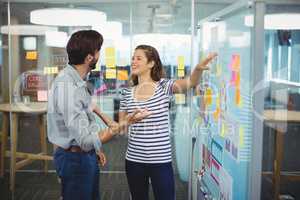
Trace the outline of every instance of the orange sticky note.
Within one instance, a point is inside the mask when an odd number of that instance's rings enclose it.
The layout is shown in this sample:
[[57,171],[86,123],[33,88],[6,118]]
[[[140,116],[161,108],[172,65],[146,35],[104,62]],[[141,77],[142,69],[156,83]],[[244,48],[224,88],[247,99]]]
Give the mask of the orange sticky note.
[[236,79],[235,86],[238,87],[240,86],[240,73],[239,71],[236,75]]
[[40,101],[47,101],[48,93],[48,91],[46,90],[41,90],[37,91],[37,100]]
[[238,86],[235,91],[235,101],[236,105],[240,106],[241,104],[241,98],[240,89]]
[[37,60],[37,51],[30,51],[26,52],[26,59],[29,60]]
[[208,107],[209,106],[212,104],[212,93],[213,93],[211,88],[207,88],[205,92],[205,103]]
[[218,121],[220,114],[220,109],[221,108],[217,107],[215,112],[213,113],[213,117],[215,121]]
[[237,71],[241,70],[240,69],[240,55],[233,55],[232,58],[232,70]]
[[128,71],[126,70],[118,70],[117,73],[117,79],[120,80],[128,80]]

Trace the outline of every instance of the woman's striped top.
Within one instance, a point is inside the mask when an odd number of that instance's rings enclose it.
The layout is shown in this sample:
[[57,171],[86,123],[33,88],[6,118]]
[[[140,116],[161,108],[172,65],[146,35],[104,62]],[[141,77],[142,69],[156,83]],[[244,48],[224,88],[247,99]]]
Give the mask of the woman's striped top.
[[128,146],[126,154],[126,159],[130,161],[138,162],[143,163],[164,163],[171,162],[172,158],[171,152],[170,131],[169,109],[169,105],[170,97],[172,94],[172,90],[173,80],[161,79],[155,89],[154,95],[147,100],[143,101],[138,101],[134,99],[134,93],[133,95],[134,88],[130,88],[122,90],[122,97],[120,103],[120,112],[125,111],[129,114],[133,112],[135,109],[142,108],[142,109],[147,108],[151,113],[151,115],[137,123],[133,124],[129,127],[128,140]]

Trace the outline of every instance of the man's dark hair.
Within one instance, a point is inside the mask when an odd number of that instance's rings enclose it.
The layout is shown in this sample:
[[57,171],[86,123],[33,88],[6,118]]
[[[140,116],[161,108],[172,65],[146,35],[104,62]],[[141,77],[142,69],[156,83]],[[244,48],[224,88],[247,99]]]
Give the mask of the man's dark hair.
[[103,41],[103,36],[99,33],[97,31],[91,30],[82,30],[72,34],[71,38],[69,40],[66,48],[67,50],[70,65],[83,64],[85,59],[88,54],[94,55],[96,51],[100,51]]

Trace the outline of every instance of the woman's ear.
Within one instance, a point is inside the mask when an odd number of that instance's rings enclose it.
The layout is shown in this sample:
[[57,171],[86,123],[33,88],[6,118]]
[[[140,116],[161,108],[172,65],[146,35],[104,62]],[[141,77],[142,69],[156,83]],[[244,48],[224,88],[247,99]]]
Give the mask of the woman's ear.
[[154,61],[151,61],[147,64],[149,64],[150,69],[154,67],[155,63]]

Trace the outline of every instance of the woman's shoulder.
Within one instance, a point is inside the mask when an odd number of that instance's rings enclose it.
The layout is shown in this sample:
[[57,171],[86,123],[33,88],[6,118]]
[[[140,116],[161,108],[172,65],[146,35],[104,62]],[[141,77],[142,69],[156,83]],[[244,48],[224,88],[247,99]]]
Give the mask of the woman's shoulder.
[[121,94],[122,96],[126,96],[130,94],[132,89],[132,87],[127,87],[129,88],[122,88],[121,90]]
[[159,85],[163,86],[164,87],[170,85],[174,82],[174,80],[166,78],[161,78],[159,81]]

